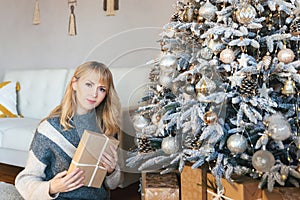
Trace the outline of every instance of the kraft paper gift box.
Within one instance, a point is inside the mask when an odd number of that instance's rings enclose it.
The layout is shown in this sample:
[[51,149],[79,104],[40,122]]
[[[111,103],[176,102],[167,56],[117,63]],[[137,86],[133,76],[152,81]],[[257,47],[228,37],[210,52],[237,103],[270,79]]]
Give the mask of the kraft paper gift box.
[[[191,200],[206,199],[210,200],[215,198],[217,195],[216,191],[212,190],[211,183],[215,184],[215,177],[210,173],[206,173],[207,177],[203,177],[202,171],[200,168],[192,169],[190,165],[186,165],[183,170],[181,174],[181,196],[182,200]],[[259,181],[253,179],[249,177],[243,177],[238,177],[234,180],[232,185],[226,179],[222,178],[222,182],[224,189],[224,193],[220,197],[227,200],[257,200],[262,198],[262,190],[259,189],[258,186]],[[205,190],[201,187],[207,188],[206,194],[204,194]]]
[[198,169],[192,169],[191,164],[186,164],[183,169],[180,176],[182,177],[180,178],[181,184],[181,199],[184,200],[193,200],[206,199],[205,194],[204,195],[206,188],[207,190],[206,184],[201,183],[206,182],[206,178],[203,174],[203,170],[196,168]]
[[169,173],[165,174],[161,174],[158,172],[142,172],[142,200],[179,200],[180,198],[179,185],[177,174],[174,172]]
[[[227,200],[261,200],[262,196],[262,190],[258,188],[259,181],[246,176],[240,176],[236,177],[232,177],[233,179],[233,184],[229,183],[226,179],[222,178],[222,184],[224,188],[224,191],[223,198]],[[206,199],[213,199],[217,194],[208,188],[208,190],[207,194],[208,198]],[[215,180],[214,176],[210,173],[207,174],[207,179],[211,181],[211,182],[215,182]]]
[[104,167],[100,165],[101,158],[104,152],[111,154],[110,146],[113,146],[116,150],[119,144],[119,141],[113,137],[105,136],[107,135],[85,130],[80,141],[78,146],[72,159],[72,161],[69,167],[68,174],[76,168],[80,168],[84,170],[84,177],[85,175],[84,185],[89,187],[93,187],[100,188],[102,184],[107,173]]
[[266,189],[265,188],[262,192],[262,200],[300,200],[300,188],[294,187],[274,187],[274,188],[271,193]]

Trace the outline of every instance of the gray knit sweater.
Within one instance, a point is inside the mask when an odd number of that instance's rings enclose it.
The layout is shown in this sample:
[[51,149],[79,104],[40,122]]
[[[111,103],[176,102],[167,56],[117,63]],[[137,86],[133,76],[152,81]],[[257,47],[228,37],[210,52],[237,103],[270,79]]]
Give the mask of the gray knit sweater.
[[51,199],[57,199],[62,200],[66,199],[79,200],[104,200],[109,199],[109,192],[104,188],[115,189],[119,183],[121,177],[121,173],[118,166],[116,170],[110,175],[106,177],[104,184],[101,188],[85,187],[85,186],[73,191],[64,193],[60,193],[53,197],[49,196],[49,181],[58,173],[62,171],[67,170],[77,147],[84,129],[99,132],[99,130],[96,126],[94,115],[96,114],[92,112],[85,115],[76,115],[73,119],[73,124],[77,127],[66,131],[62,128],[59,122],[59,118],[51,118],[46,121],[44,121],[38,126],[30,148],[28,160],[25,169],[18,174],[15,181],[16,187],[20,193],[26,200]]

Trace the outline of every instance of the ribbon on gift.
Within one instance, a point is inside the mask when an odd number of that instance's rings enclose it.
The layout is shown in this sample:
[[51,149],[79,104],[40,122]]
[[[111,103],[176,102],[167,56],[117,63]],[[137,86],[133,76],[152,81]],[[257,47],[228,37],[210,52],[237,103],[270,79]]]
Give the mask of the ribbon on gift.
[[109,143],[109,138],[104,134],[103,134],[105,137],[105,142],[101,151],[98,157],[97,162],[96,164],[87,164],[79,163],[73,160],[72,159],[72,163],[76,165],[77,166],[81,166],[85,167],[86,166],[91,167],[95,167],[95,168],[88,184],[88,188],[89,187],[91,186],[94,179],[96,175],[96,173],[99,168],[101,169],[105,169],[104,167],[100,166],[99,166],[101,159],[102,156],[108,143]]
[[218,188],[217,193],[215,193],[209,190],[206,191],[213,196],[213,200],[224,200],[222,199],[229,200],[234,200],[228,197],[224,196],[224,189],[222,188],[223,189],[219,189]]

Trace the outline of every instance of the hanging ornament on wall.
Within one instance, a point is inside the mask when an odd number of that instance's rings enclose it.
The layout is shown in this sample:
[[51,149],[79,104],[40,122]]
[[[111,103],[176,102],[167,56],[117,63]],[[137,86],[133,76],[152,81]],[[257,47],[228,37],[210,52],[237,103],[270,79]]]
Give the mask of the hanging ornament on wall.
[[295,56],[293,51],[291,49],[287,48],[284,45],[284,48],[279,51],[277,55],[278,60],[281,62],[285,63],[285,64],[289,63],[293,61]]
[[236,154],[243,153],[247,148],[247,139],[242,135],[237,133],[232,135],[228,138],[227,142],[227,146],[230,151],[234,154]]
[[74,10],[76,5],[77,5],[77,1],[75,0],[68,0],[68,4],[70,8],[70,14],[69,21],[68,34],[71,36],[77,35],[76,22]]
[[291,79],[289,76],[288,78],[285,82],[283,87],[281,91],[283,94],[288,96],[289,95],[295,94],[296,93],[295,86],[295,82],[292,80]]
[[119,0],[104,0],[103,3],[103,10],[106,11],[106,16],[115,16],[115,11],[119,9]]
[[35,7],[34,11],[33,24],[36,25],[40,24],[40,15],[39,4],[38,0],[35,0]]
[[251,4],[247,3],[243,3],[243,4],[236,12],[236,18],[239,23],[246,24],[251,23],[256,16],[256,14],[257,14],[255,9]]
[[272,153],[266,150],[260,150],[256,152],[255,152],[252,158],[252,164],[255,169],[260,172],[267,172],[273,167],[275,163],[275,159]]
[[234,53],[232,49],[227,48],[223,50],[222,50],[220,54],[220,59],[223,63],[228,64],[229,64],[234,61],[235,57]]

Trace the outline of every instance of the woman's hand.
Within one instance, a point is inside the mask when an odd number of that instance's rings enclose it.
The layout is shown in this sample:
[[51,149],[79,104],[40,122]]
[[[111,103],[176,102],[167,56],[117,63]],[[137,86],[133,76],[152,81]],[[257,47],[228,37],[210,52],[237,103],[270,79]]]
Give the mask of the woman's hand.
[[116,167],[118,159],[118,157],[116,149],[113,148],[113,146],[110,146],[111,152],[112,155],[108,154],[109,153],[104,152],[101,159],[101,162],[106,170],[107,170],[108,174],[112,173]]
[[74,190],[83,186],[83,181],[84,177],[82,176],[84,172],[84,171],[78,168],[75,168],[71,173],[67,174],[67,171],[64,171],[57,174],[54,178],[50,180],[50,184],[49,193],[51,195],[62,192],[68,192]]

